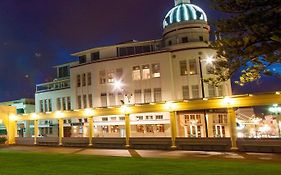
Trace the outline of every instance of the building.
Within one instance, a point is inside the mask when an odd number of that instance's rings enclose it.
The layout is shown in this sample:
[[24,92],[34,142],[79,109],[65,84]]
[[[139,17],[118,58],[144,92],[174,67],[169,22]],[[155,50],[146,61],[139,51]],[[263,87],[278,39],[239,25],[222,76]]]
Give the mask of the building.
[[[145,41],[128,41],[113,45],[94,48],[71,54],[77,57],[79,61],[56,66],[57,78],[51,82],[37,85],[35,97],[37,113],[45,113],[57,111],[86,109],[87,108],[108,108],[124,104],[134,104],[132,105],[155,103],[170,101],[179,101],[211,98],[232,95],[230,80],[216,87],[203,83],[202,79],[210,77],[210,70],[213,66],[212,62],[216,57],[216,52],[208,46],[209,41],[210,27],[207,21],[207,16],[201,8],[193,4],[188,0],[175,0],[175,6],[168,12],[163,21],[163,34],[161,39]],[[223,110],[180,112],[177,119],[177,129],[179,137],[228,137],[229,133],[227,112]],[[159,113],[143,113],[130,115],[132,137],[170,137],[170,114],[166,112]],[[125,137],[125,116],[104,116],[94,118],[95,137]],[[88,123],[87,119],[64,120],[64,137],[86,137],[88,133]],[[58,124],[56,120],[40,121],[40,135],[51,137],[58,135]]]
[[[17,114],[22,115],[32,113],[36,112],[35,111],[35,100],[33,99],[24,98],[24,99],[15,100],[11,101],[3,102],[0,103],[0,106],[12,106],[16,107],[17,113]],[[24,122],[18,123],[18,135],[22,137],[31,137],[31,136],[33,132],[33,124],[28,121],[26,121]],[[3,126],[5,125],[0,125],[0,135],[2,134],[6,134],[6,128]]]

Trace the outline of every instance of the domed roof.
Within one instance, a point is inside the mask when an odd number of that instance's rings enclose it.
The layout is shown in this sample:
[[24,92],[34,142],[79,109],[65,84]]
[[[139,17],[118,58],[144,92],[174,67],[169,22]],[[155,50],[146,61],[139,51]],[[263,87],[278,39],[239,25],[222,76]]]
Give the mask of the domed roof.
[[178,3],[178,4],[168,12],[163,22],[163,28],[165,28],[170,25],[176,23],[187,21],[196,20],[200,20],[208,22],[207,21],[207,17],[205,12],[199,7],[193,4],[187,3]]

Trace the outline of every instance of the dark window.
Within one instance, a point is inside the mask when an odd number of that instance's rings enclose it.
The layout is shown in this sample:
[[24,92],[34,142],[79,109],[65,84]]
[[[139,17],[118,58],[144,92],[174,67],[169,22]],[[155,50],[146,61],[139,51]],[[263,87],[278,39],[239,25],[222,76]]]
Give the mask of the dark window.
[[91,61],[99,60],[100,58],[100,52],[94,52],[96,53],[91,53]]
[[23,108],[19,108],[18,110],[17,108],[17,114],[24,114],[25,112]]
[[81,64],[86,63],[86,55],[82,55],[84,56],[80,56],[79,59],[79,63]]
[[169,46],[172,45],[172,41],[169,41],[168,44]]
[[182,43],[187,43],[188,41],[188,37],[183,37],[182,39]]
[[65,66],[63,67],[59,67],[58,70],[58,78],[68,77],[70,74],[69,70],[69,66]]
[[202,41],[203,41],[203,36],[199,36],[199,40]]

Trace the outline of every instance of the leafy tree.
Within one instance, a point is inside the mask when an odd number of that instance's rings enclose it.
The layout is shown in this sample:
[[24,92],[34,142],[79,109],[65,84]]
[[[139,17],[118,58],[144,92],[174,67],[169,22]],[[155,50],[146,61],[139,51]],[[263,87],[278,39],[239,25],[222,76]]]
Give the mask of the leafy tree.
[[[242,70],[241,72],[240,79],[235,82],[241,85],[259,79],[262,75],[277,76],[281,76],[281,64],[281,0],[211,0],[215,9],[222,12],[224,17],[216,22],[217,29],[216,34],[219,38],[210,45],[217,50],[217,58],[214,63],[215,65],[211,73],[216,75],[212,78],[207,79],[204,81],[217,86],[221,82],[228,80],[235,72]],[[277,64],[280,66],[279,71],[271,67]]]

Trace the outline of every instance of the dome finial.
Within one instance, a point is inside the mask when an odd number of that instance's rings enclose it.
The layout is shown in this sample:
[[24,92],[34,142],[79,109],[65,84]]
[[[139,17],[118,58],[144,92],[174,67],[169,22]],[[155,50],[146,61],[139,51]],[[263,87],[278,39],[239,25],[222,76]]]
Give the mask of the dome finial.
[[175,0],[175,6],[177,6],[179,4],[186,3],[184,4],[188,3],[192,3],[191,2],[190,0]]

